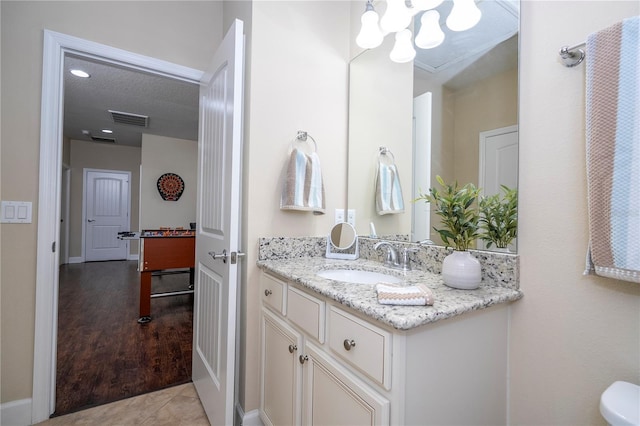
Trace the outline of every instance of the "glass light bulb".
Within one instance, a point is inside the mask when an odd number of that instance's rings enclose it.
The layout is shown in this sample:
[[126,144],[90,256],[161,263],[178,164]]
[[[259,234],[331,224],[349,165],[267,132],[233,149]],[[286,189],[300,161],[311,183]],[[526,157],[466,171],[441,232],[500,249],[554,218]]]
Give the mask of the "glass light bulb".
[[401,31],[409,26],[412,17],[411,13],[404,3],[404,0],[387,0],[387,8],[380,21],[380,25],[384,33],[388,33]]
[[476,5],[474,0],[453,0],[453,7],[451,12],[446,21],[447,27],[453,31],[464,31],[470,29],[478,23],[482,14]]
[[429,49],[437,47],[444,41],[445,35],[440,26],[439,22],[440,16],[439,12],[434,10],[430,10],[422,14],[421,21],[421,26],[419,31],[415,38],[415,43],[417,47],[424,49]]
[[439,6],[443,1],[444,0],[412,0],[412,7],[418,10],[428,10],[433,9]]
[[356,39],[357,46],[367,49],[372,49],[382,44],[383,39],[383,35],[378,25],[379,18],[377,13],[372,9],[367,8],[367,9],[361,18],[362,27]]
[[395,38],[395,43],[393,48],[390,54],[390,59],[394,62],[399,63],[403,63],[408,62],[414,59],[416,55],[416,51],[415,50],[411,39],[412,35],[411,30],[405,29],[401,31],[396,33]]

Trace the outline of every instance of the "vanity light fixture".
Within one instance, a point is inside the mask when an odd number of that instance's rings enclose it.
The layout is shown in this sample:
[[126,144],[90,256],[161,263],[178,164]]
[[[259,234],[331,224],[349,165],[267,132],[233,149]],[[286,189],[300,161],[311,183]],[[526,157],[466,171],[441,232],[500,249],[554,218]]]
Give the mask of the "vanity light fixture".
[[78,69],[73,69],[69,71],[75,76],[83,78],[89,78],[90,76],[91,75],[82,70]]
[[[445,0],[411,0],[411,6],[407,7],[405,0],[386,0],[386,11],[380,20],[373,6],[373,0],[367,0],[366,9],[361,19],[362,25],[361,30],[356,39],[356,43],[362,48],[371,49],[379,46],[386,35],[392,32],[396,33],[394,46],[389,57],[395,62],[407,62],[413,60],[415,52],[411,38],[413,33],[408,29],[414,16],[423,11],[420,30],[415,39],[415,45],[420,48],[427,49],[436,47],[442,43],[445,36],[439,24],[440,15],[435,9]],[[453,8],[446,20],[447,27],[453,31],[464,31],[470,29],[478,23],[482,14],[476,5],[475,0],[453,0]]]
[[444,41],[445,35],[439,24],[440,15],[438,11],[434,10],[429,10],[424,12],[421,18],[421,30],[415,38],[415,42],[416,46],[422,49],[430,49],[439,46]]
[[480,20],[481,16],[481,12],[477,7],[474,0],[454,0],[453,8],[450,14],[447,18],[446,23],[447,27],[453,31],[465,31],[475,26]]
[[395,43],[393,48],[390,54],[390,59],[397,63],[403,63],[411,61],[415,58],[416,54],[411,38],[412,34],[409,29],[404,29],[395,33]]
[[366,9],[361,18],[361,22],[362,24],[360,32],[355,40],[358,46],[368,49],[372,49],[377,47],[383,42],[383,35],[378,25],[379,17],[377,13],[376,13],[370,0],[367,2]]

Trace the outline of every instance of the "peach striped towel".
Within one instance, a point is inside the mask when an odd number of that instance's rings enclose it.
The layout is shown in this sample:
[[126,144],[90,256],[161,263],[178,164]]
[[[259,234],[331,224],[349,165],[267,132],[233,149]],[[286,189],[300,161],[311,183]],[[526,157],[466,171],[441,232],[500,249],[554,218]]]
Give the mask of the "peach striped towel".
[[434,302],[433,292],[424,284],[419,284],[411,286],[403,286],[387,283],[379,283],[375,285],[379,304],[394,305],[426,305],[431,306]]

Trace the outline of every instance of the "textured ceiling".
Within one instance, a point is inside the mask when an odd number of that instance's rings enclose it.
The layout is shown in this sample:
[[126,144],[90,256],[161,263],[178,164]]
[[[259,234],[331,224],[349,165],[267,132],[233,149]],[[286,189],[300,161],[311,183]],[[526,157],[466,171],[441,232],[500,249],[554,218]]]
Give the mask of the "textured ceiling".
[[[118,145],[141,146],[142,133],[197,141],[198,131],[198,85],[118,66],[91,59],[67,55],[65,59],[64,98],[64,136],[73,139],[93,142],[92,138],[113,138]],[[505,68],[517,63],[518,37],[511,37],[518,32],[518,2],[513,0],[479,0],[477,4],[483,13],[481,21],[474,29],[461,33],[452,34],[442,25],[447,36],[442,46],[427,50],[417,49],[418,55],[415,60],[416,72],[429,74],[450,86],[463,85],[480,68],[491,74],[491,68]],[[144,128],[130,125],[114,123],[109,110],[145,116],[149,117],[148,127]],[[445,20],[451,7],[451,1],[447,0],[440,7],[442,24]],[[77,78],[68,71],[75,68],[82,69],[90,74],[91,78]],[[511,64],[500,63],[490,58],[503,57],[506,50],[510,52]],[[473,64],[474,73],[462,72]],[[102,133],[102,129],[112,129],[112,134]],[[486,60],[474,64],[483,55]],[[500,55],[490,54],[497,51]]]
[[[114,138],[117,145],[140,146],[142,133],[197,141],[198,129],[198,96],[199,87],[195,84],[84,58],[67,55],[65,59],[64,98],[64,119],[63,132],[66,137],[78,140],[92,141],[91,136],[99,138]],[[148,127],[144,128],[136,126],[114,123],[109,110],[140,115],[149,116]],[[75,68],[82,69],[90,74],[91,78],[77,78],[68,71]],[[103,128],[113,130],[112,134],[101,133]]]
[[[471,29],[460,32],[455,32],[448,29],[445,22],[451,11],[453,4],[452,0],[446,0],[436,9],[440,14],[440,22],[445,38],[442,44],[432,49],[416,49],[417,53],[414,63],[416,67],[432,73],[438,73],[453,68],[459,70],[463,69],[465,65],[469,63],[469,59],[476,57],[517,34],[519,27],[519,9],[518,2],[510,0],[481,0],[476,3],[482,14],[481,20]],[[419,33],[421,13],[415,17],[415,33]]]

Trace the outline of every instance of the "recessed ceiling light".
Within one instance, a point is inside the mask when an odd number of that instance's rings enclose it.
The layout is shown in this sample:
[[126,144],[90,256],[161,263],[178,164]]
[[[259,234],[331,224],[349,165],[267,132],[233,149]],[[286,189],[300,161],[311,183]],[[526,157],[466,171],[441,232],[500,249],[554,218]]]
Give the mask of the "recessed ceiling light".
[[113,133],[113,131],[109,129],[102,129],[102,132],[105,133],[109,134]]
[[90,76],[91,75],[82,70],[77,69],[73,69],[69,71],[75,76],[83,78],[89,78]]

